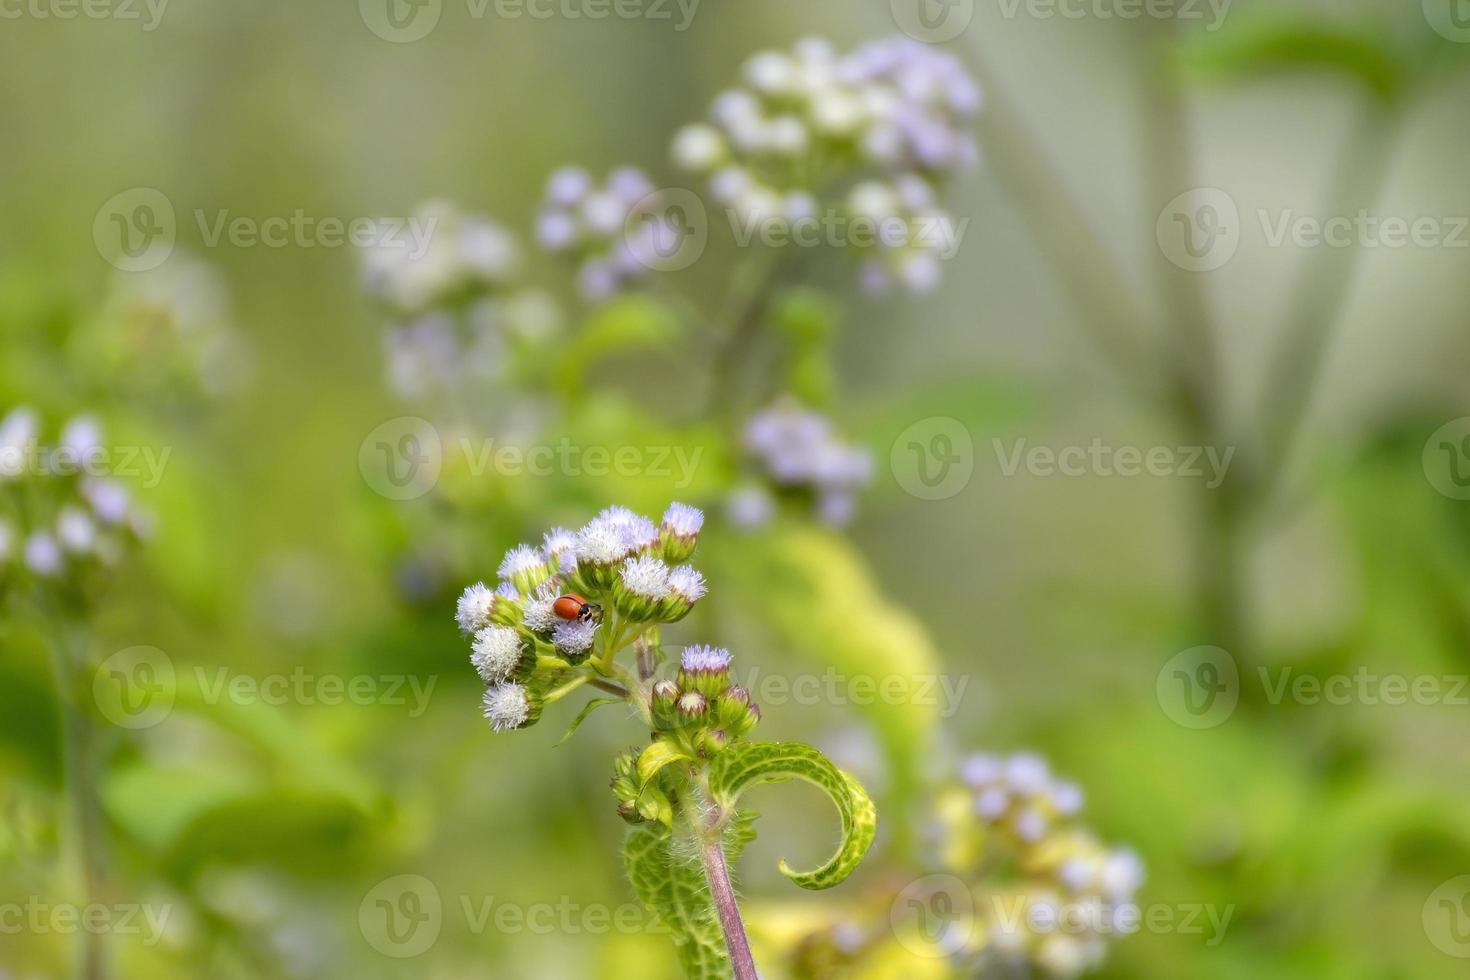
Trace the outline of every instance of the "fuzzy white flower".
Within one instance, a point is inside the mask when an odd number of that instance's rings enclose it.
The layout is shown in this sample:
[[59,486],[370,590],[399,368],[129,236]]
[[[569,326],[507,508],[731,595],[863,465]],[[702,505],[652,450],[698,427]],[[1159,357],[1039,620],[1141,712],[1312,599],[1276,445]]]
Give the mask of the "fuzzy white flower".
[[523,622],[526,628],[538,633],[549,633],[562,621],[554,612],[554,605],[558,595],[557,590],[549,583],[537,590],[535,595],[527,600],[523,614]]
[[660,601],[670,592],[670,570],[662,560],[651,556],[641,555],[625,561],[620,570],[620,576],[624,587],[634,594],[653,601]]
[[553,634],[553,644],[559,652],[575,656],[581,655],[591,648],[595,635],[597,624],[590,621],[580,620],[561,620],[556,624]]
[[546,563],[546,558],[538,548],[530,545],[521,544],[508,551],[498,569],[498,575],[504,580],[513,580],[519,575],[531,573],[541,569]]
[[682,169],[701,174],[710,172],[722,162],[726,154],[725,140],[714,127],[703,124],[695,124],[683,128],[675,137],[672,152],[675,163]]
[[689,565],[683,565],[670,570],[668,578],[669,591],[692,604],[707,594],[707,588],[703,575]]
[[543,550],[545,554],[556,561],[560,570],[565,571],[576,566],[577,534],[561,527],[555,527],[546,533],[543,540]]
[[520,636],[515,629],[503,626],[491,626],[476,633],[472,651],[471,661],[477,671],[484,680],[491,683],[504,680],[513,673],[520,661],[522,653],[522,645]]
[[975,801],[975,810],[978,816],[988,821],[995,821],[1002,817],[1010,807],[1010,797],[1006,790],[1000,787],[990,787],[979,794]]
[[458,600],[456,608],[456,621],[461,631],[468,635],[475,634],[489,625],[491,616],[496,600],[496,594],[480,582],[466,588]]
[[603,566],[614,564],[626,556],[630,550],[624,531],[615,524],[599,518],[586,525],[578,534],[576,553],[578,561]]
[[484,694],[482,701],[483,714],[496,732],[501,732],[519,729],[530,719],[530,700],[526,689],[518,683],[510,682],[489,687]]

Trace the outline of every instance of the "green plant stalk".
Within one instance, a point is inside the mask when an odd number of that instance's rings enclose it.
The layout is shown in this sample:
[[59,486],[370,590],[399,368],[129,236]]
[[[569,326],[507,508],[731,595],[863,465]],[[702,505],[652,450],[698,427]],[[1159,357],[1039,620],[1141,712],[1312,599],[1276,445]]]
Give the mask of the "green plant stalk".
[[[97,904],[106,874],[102,817],[95,790],[95,733],[89,719],[77,704],[77,662],[84,645],[69,634],[59,612],[51,611],[44,615],[54,632],[50,647],[61,712],[64,772],[71,819],[71,829],[85,905]],[[74,975],[83,980],[107,980],[105,935],[100,931],[82,930]]]

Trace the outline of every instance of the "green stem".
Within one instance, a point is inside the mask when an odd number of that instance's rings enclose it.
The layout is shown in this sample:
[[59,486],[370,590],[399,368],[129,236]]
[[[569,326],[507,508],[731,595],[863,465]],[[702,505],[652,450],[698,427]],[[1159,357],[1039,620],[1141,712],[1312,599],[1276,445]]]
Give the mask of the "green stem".
[[[78,666],[85,645],[69,634],[59,610],[45,614],[54,632],[50,647],[61,715],[64,771],[70,811],[75,854],[86,907],[98,904],[106,874],[102,812],[96,795],[94,754],[96,734],[87,714],[77,704]],[[82,930],[75,975],[83,980],[104,980],[107,975],[105,937],[101,932]]]

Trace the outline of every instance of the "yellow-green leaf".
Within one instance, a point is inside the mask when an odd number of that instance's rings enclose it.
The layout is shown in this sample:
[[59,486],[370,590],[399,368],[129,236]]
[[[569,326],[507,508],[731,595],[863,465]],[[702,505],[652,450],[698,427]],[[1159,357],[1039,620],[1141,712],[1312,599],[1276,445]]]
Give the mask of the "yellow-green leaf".
[[795,871],[783,859],[780,871],[804,889],[819,890],[833,887],[847,878],[858,866],[872,845],[876,830],[876,809],[861,784],[849,774],[840,770],[817,749],[798,743],[738,743],[717,756],[709,775],[710,791],[722,807],[733,808],[741,794],[753,785],[799,779],[820,788],[837,808],[841,822],[841,843],[834,856],[817,869],[804,872]]

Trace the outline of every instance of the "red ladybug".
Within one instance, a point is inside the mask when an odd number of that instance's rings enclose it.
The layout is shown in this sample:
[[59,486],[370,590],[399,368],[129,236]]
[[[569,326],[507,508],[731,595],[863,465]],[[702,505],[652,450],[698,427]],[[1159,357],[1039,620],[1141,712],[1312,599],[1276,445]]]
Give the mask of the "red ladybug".
[[573,620],[596,621],[600,620],[602,611],[600,606],[589,602],[581,596],[574,594],[569,594],[557,598],[553,605],[553,612],[560,618],[566,620]]

